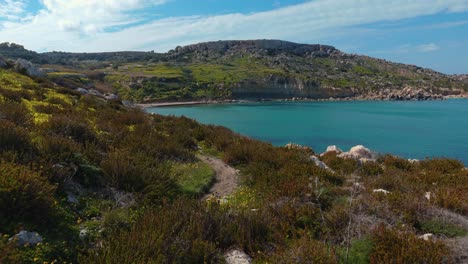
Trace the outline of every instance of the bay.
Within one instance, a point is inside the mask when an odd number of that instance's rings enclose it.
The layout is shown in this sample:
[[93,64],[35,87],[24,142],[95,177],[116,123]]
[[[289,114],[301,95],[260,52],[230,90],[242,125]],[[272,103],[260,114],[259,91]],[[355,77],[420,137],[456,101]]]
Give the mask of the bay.
[[281,146],[291,142],[312,147],[317,152],[322,152],[330,145],[336,145],[345,150],[356,145],[364,145],[369,148],[380,153],[389,153],[407,158],[423,159],[427,157],[446,157],[458,159],[468,166],[468,99],[451,99],[442,101],[352,101],[330,102],[273,102],[201,105],[147,108],[147,112],[165,115],[185,116],[206,124],[213,124],[227,127],[238,133],[257,139],[270,142],[275,145]]

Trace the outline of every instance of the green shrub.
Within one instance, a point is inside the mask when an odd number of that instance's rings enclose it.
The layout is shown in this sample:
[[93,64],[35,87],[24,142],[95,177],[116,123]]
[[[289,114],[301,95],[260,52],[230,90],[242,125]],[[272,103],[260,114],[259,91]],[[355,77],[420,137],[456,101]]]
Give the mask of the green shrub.
[[66,137],[70,137],[79,143],[92,142],[96,140],[96,136],[93,130],[87,122],[83,120],[83,118],[77,115],[60,115],[52,115],[48,122],[45,125],[44,129],[53,133],[56,135],[58,135]]
[[22,223],[34,227],[41,227],[54,223],[52,215],[54,209],[54,204],[55,200],[53,196],[55,191],[55,187],[49,184],[47,180],[37,173],[16,164],[10,163],[0,162],[0,233],[11,230],[10,228],[18,227]]
[[4,120],[0,120],[0,152],[12,150],[13,151],[22,152],[26,152],[32,150],[32,146],[30,141],[29,134],[24,128],[19,127],[15,126],[12,122]]
[[430,220],[421,222],[420,225],[421,230],[426,233],[431,233],[435,235],[443,235],[450,238],[462,236],[466,235],[468,231],[462,228],[446,222],[441,219],[432,219]]
[[32,117],[28,109],[23,104],[7,101],[0,103],[0,120],[4,119],[14,123],[19,126],[26,126],[31,124],[32,118]]

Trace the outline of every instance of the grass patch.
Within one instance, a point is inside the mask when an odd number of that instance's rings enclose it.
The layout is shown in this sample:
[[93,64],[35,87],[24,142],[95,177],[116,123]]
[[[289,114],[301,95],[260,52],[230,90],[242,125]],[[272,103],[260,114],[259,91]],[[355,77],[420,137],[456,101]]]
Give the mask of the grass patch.
[[202,162],[196,162],[198,163],[178,164],[174,164],[172,168],[173,168],[173,173],[177,183],[180,185],[183,192],[184,193],[190,196],[195,196],[200,195],[207,192],[213,183],[215,179],[216,174],[214,170],[208,165]]
[[430,219],[432,220],[425,221],[421,223],[421,230],[427,233],[431,233],[437,235],[443,235],[451,238],[464,236],[468,233],[467,230],[449,223],[444,222],[443,220],[437,219]]

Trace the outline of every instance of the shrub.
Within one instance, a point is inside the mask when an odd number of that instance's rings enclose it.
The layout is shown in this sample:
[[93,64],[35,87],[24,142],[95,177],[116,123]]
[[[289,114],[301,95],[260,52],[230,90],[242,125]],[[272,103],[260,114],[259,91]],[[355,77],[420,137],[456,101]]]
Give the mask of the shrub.
[[30,124],[31,124],[32,118],[32,117],[28,109],[23,104],[7,101],[0,103],[0,120],[4,119],[14,123],[19,126],[26,126]]
[[267,263],[279,263],[283,264],[290,263],[306,263],[329,264],[338,263],[335,256],[333,251],[325,244],[319,241],[313,240],[306,237],[302,237],[302,238],[294,242],[287,250],[283,251],[275,252],[275,254],[267,259]]
[[94,132],[87,122],[77,115],[53,115],[46,124],[44,129],[53,133],[59,135],[72,138],[76,141],[82,143],[89,141],[92,142],[96,140],[96,137]]
[[373,234],[372,240],[374,245],[374,247],[370,256],[371,263],[442,263],[450,261],[450,253],[447,247],[440,241],[426,241],[417,237],[412,233],[388,229],[381,225]]
[[55,191],[55,187],[49,184],[46,179],[37,173],[29,170],[19,165],[11,163],[0,162],[0,231],[6,231],[13,227],[17,227],[20,223],[32,225],[33,227],[49,225],[53,221],[51,215],[54,210],[54,199],[53,195]]
[[29,133],[24,129],[20,127],[15,126],[14,124],[9,121],[4,120],[0,120],[0,152],[11,150],[21,152],[25,152],[31,150],[32,146],[29,137]]
[[430,220],[424,221],[420,223],[420,227],[423,232],[427,233],[431,233],[437,235],[443,235],[450,238],[454,237],[463,236],[467,234],[467,230],[466,230],[462,228],[446,222],[441,219],[432,219]]

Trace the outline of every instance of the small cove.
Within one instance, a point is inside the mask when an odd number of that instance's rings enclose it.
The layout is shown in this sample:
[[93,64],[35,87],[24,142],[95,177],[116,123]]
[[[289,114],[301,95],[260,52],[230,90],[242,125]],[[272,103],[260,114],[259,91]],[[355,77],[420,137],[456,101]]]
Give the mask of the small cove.
[[347,151],[352,146],[361,144],[380,153],[389,153],[408,158],[423,159],[427,157],[446,157],[458,159],[468,166],[468,99],[451,99],[442,101],[354,101],[332,102],[274,102],[203,105],[147,108],[147,112],[165,115],[185,116],[206,124],[212,124],[224,126],[244,135],[271,143],[278,146],[284,145],[291,142],[312,147],[317,152],[323,152],[328,145],[335,145]]

